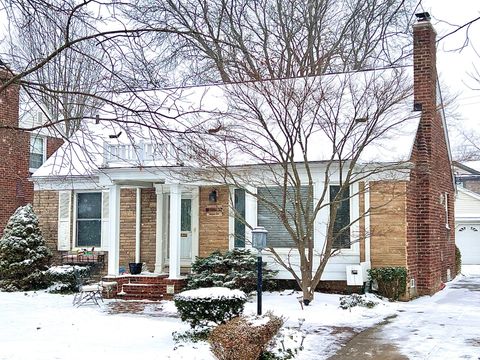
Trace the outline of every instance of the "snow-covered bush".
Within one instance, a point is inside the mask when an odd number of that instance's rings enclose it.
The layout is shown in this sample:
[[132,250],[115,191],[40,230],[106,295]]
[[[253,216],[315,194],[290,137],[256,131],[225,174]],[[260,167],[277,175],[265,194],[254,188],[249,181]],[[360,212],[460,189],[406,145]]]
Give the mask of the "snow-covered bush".
[[[195,261],[192,265],[192,272],[188,277],[185,289],[195,289],[207,287],[224,287],[241,290],[248,294],[256,289],[257,283],[257,256],[248,250],[235,248],[223,254],[217,251],[204,258],[197,257]],[[273,279],[277,272],[267,269],[265,262],[263,265],[263,283],[264,289],[272,289],[275,285]]]
[[174,301],[182,320],[189,322],[192,328],[199,326],[207,326],[212,322],[218,324],[224,323],[233,318],[240,315],[243,311],[245,302],[247,301],[247,297],[245,293],[239,290],[233,290],[222,287],[214,287],[212,288],[206,288],[184,291],[174,296]]
[[90,277],[90,266],[77,266],[65,265],[63,266],[54,266],[45,271],[46,278],[49,285],[48,291],[54,293],[70,293],[78,291],[78,285],[81,280]]
[[350,309],[353,307],[359,306],[361,307],[372,308],[377,305],[377,303],[373,301],[369,300],[362,296],[357,294],[353,294],[349,295],[340,297],[340,308],[345,309],[343,310]]
[[276,335],[283,324],[283,319],[268,312],[265,316],[259,317],[245,317],[243,316],[235,318],[213,329],[208,340],[213,354],[220,360],[240,359],[245,360],[257,360],[266,349],[272,338]]
[[44,288],[47,286],[44,272],[47,268],[52,255],[50,250],[46,246],[38,224],[38,219],[33,210],[32,206],[30,204],[18,208],[10,218],[5,228],[3,235],[0,240],[0,288],[5,291],[34,290]]

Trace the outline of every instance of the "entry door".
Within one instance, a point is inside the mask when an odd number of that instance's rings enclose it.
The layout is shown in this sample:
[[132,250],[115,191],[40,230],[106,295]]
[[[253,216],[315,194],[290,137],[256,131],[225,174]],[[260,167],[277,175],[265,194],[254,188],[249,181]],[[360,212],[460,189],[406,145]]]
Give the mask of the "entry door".
[[181,231],[180,235],[181,247],[180,246],[181,254],[181,260],[186,260],[191,261],[192,257],[192,215],[191,217],[192,209],[192,199],[188,198],[181,198]]

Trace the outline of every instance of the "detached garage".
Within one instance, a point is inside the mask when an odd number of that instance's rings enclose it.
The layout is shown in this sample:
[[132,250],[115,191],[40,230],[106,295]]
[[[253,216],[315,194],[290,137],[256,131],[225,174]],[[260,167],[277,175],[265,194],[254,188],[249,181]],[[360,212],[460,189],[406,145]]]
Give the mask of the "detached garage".
[[459,187],[456,199],[455,210],[455,219],[456,225],[455,240],[456,244],[460,250],[462,258],[462,264],[480,264],[480,194]]

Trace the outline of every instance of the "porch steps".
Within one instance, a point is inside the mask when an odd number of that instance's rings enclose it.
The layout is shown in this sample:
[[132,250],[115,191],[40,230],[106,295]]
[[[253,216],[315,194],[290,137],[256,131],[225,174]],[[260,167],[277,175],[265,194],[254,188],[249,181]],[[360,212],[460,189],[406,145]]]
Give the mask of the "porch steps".
[[163,295],[165,292],[164,286],[156,284],[130,283],[122,285],[121,291],[117,294],[117,298],[125,300],[144,300],[159,301],[163,299]]
[[172,298],[172,293],[167,294],[167,285],[169,288],[169,293],[172,289],[176,294],[184,287],[184,279],[168,279],[168,274],[151,274],[111,276],[107,276],[102,279],[105,281],[115,285],[110,287],[108,293],[104,291],[104,296],[109,296],[105,298],[115,298],[125,300],[141,300],[158,301]]

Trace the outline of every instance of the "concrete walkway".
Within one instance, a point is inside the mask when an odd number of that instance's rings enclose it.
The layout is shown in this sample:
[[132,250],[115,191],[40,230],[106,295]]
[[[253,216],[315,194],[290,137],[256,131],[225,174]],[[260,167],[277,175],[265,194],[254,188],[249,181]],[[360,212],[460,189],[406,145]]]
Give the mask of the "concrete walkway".
[[431,297],[426,296],[404,304],[400,304],[397,314],[388,318],[383,322],[356,335],[333,356],[328,359],[335,360],[352,359],[359,360],[370,359],[386,360],[419,359],[423,360],[444,359],[480,359],[480,275],[461,276],[448,284],[447,288]]

